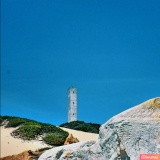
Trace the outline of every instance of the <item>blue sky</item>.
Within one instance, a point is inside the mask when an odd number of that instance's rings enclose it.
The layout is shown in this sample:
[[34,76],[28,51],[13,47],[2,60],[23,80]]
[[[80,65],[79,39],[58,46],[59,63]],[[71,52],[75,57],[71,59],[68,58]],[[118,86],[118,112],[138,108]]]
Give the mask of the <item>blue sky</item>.
[[82,120],[89,122],[104,124],[109,118],[119,113],[148,99],[160,96],[160,0],[112,0],[114,1],[106,0],[33,0],[1,0],[1,114],[17,116],[28,118],[57,125],[67,122],[67,110],[68,106],[67,93],[68,88],[72,86],[76,87],[78,92],[78,120]]

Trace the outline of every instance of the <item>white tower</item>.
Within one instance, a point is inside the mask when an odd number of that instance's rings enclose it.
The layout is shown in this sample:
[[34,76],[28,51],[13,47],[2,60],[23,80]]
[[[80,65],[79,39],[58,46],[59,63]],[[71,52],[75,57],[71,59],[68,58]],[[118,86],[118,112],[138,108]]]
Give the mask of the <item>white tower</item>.
[[77,89],[72,87],[68,89],[68,122],[75,121],[77,120]]

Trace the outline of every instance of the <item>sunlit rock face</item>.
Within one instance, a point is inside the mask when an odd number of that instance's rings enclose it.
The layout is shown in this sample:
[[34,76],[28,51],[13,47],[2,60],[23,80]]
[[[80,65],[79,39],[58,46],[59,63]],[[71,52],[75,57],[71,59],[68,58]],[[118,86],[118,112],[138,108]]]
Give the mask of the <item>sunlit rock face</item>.
[[59,147],[46,151],[38,160],[65,160],[69,159],[74,160],[129,160],[139,160],[139,154],[147,153],[160,154],[160,97],[151,99],[139,105],[129,109],[113,117],[108,121],[100,127],[99,137],[96,142],[92,141],[81,142],[74,144]]
[[76,138],[72,136],[74,135],[70,134],[69,133],[68,137],[67,137],[65,142],[64,145],[66,145],[79,142],[80,141]]

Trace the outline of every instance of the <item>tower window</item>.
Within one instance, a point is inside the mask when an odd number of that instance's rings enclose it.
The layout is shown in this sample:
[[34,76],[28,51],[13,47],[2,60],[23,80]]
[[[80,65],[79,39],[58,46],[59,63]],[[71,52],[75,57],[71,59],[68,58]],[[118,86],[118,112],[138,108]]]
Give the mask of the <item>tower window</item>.
[[74,91],[73,92],[74,94]]
[[73,103],[74,105],[74,102]]
[[74,116],[74,113],[73,114]]

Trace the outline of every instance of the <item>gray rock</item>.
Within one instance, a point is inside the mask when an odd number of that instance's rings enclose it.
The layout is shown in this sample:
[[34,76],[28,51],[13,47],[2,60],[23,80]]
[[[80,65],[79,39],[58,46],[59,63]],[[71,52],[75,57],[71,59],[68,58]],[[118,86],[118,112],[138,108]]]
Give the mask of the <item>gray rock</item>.
[[108,121],[100,127],[99,138],[95,141],[91,141],[81,142],[69,145],[58,147],[52,149],[47,151],[40,156],[39,160],[139,160],[140,154],[145,153],[156,154],[160,154],[160,97],[158,97],[147,101],[139,105],[129,109],[113,117]]

